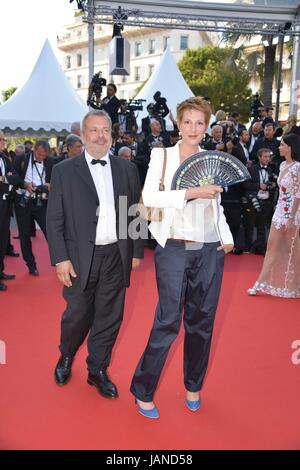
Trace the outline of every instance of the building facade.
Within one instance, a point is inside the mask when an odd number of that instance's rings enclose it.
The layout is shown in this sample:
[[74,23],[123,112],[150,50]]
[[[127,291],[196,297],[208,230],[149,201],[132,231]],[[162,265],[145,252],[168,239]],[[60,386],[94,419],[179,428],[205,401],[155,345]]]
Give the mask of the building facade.
[[[122,35],[127,38],[130,44],[130,76],[109,76],[109,44],[112,38],[113,25],[96,25],[94,30],[94,73],[101,71],[103,77],[109,82],[114,82],[118,89],[117,94],[119,99],[130,99],[134,97],[141,86],[151,75],[158,64],[167,46],[169,46],[176,63],[180,60],[187,48],[196,48],[216,44],[218,38],[215,33],[205,33],[205,32],[147,28],[127,27]],[[73,24],[66,26],[63,34],[58,38],[57,47],[64,54],[62,67],[66,75],[83,100],[86,102],[89,84],[88,77],[88,33],[87,24],[77,18]],[[103,92],[105,97],[106,88]]]

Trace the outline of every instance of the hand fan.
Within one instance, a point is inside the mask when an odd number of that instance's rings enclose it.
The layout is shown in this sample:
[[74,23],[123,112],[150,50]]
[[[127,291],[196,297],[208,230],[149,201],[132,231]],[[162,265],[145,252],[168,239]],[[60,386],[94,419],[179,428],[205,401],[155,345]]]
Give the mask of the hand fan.
[[171,189],[175,190],[184,189],[200,186],[207,184],[214,184],[222,186],[225,189],[234,184],[250,179],[251,177],[247,169],[243,163],[235,157],[227,153],[216,150],[214,151],[206,151],[200,152],[190,157],[183,162],[176,171],[171,184]]

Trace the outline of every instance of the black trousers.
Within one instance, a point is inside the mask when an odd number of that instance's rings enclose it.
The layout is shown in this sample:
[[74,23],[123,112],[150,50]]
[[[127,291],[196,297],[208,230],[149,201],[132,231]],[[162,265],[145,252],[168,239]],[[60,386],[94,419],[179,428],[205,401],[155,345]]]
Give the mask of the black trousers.
[[32,245],[30,236],[32,235],[32,220],[36,221],[40,227],[47,241],[46,224],[46,219],[47,203],[43,202],[41,207],[37,207],[35,200],[30,199],[25,207],[21,207],[19,204],[21,196],[17,195],[15,203],[15,211],[18,227],[20,239],[20,244],[23,258],[28,267],[36,268],[36,263],[35,258],[32,249]]
[[203,245],[197,244],[186,244],[173,240],[168,240],[165,248],[157,245],[155,256],[155,263],[159,300],[156,310],[154,322],[147,346],[137,366],[131,385],[131,392],[139,399],[145,402],[152,401],[164,365],[171,345],[179,333],[183,308],[184,312],[183,318],[185,331],[184,344],[184,383],[187,390],[193,392],[199,391],[202,386],[207,367],[212,336],[214,320],[220,292],[224,263],[224,250],[217,251],[218,243],[207,243]]
[[236,246],[238,245],[238,241],[241,222],[242,209],[241,208],[241,203],[240,201],[236,202],[226,202],[226,200],[225,199],[222,203],[223,208],[225,217],[228,224],[234,240],[234,245]]
[[122,263],[117,243],[109,245],[95,246],[91,269],[87,286],[84,291],[80,290],[79,277],[72,279],[73,286],[69,288],[64,287],[63,294],[68,306],[62,316],[60,350],[63,355],[74,356],[76,352],[85,339],[88,333],[88,353],[87,362],[89,371],[94,374],[109,366],[113,347],[117,338],[123,317],[125,294],[124,280]]
[[6,252],[9,236],[10,217],[11,211],[11,202],[8,200],[2,200],[3,195],[0,194],[1,201],[0,202],[0,273],[4,271],[4,259]]

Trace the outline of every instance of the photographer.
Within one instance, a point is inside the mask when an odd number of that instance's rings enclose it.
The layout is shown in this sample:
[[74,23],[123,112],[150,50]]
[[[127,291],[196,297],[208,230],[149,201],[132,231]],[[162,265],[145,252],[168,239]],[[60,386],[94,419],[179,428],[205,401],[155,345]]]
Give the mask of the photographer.
[[154,115],[159,122],[160,122],[162,130],[165,130],[165,122],[164,118],[168,115],[170,111],[168,107],[166,102],[167,102],[166,98],[162,97],[160,91],[157,91],[153,96],[153,98],[155,102],[153,110],[154,111]]
[[7,290],[7,286],[1,281],[6,280],[11,280],[16,277],[12,274],[4,274],[4,258],[8,244],[9,234],[9,228],[11,212],[12,195],[13,193],[14,185],[18,184],[20,178],[15,174],[10,161],[3,152],[6,145],[6,139],[4,133],[0,130],[0,291],[4,291]]
[[[269,149],[265,148],[261,148],[257,155],[259,163],[253,165],[249,170],[251,176],[251,180],[244,183],[248,205],[245,209],[244,214],[245,237],[246,249],[255,253],[264,255],[266,250],[267,236],[266,232],[270,222],[273,210],[276,184],[276,176],[269,165],[271,160],[271,153]],[[253,243],[253,230],[256,225],[257,231],[257,239]]]
[[31,231],[31,220],[32,218],[37,222],[47,240],[46,229],[46,215],[48,194],[50,187],[50,182],[52,167],[56,162],[54,158],[49,157],[50,148],[47,141],[40,140],[36,142],[32,153],[23,156],[17,157],[14,162],[14,167],[20,178],[22,188],[17,190],[15,204],[15,209],[20,237],[20,241],[23,258],[27,265],[30,274],[35,276],[39,275],[36,264],[35,258],[32,251],[32,246],[30,237]]
[[[137,125],[136,120],[134,113],[136,107],[134,104],[128,103],[125,99],[121,99],[120,102],[120,110],[118,113],[118,122],[123,132],[131,132],[136,133],[137,129]],[[138,109],[144,109],[142,107]]]
[[112,121],[112,124],[117,123],[118,123],[118,112],[120,105],[120,100],[115,96],[117,91],[117,88],[115,84],[111,83],[107,85],[107,95],[102,101],[99,109],[105,110],[109,115]]

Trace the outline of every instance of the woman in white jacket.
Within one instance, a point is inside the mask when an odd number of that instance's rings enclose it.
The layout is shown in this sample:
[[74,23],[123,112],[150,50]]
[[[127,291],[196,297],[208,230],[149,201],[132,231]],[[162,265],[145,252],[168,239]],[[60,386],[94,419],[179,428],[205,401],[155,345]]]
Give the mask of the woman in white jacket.
[[186,390],[186,405],[190,411],[197,411],[200,406],[200,392],[207,367],[215,314],[217,307],[222,278],[225,254],[233,249],[233,240],[220,205],[220,194],[222,187],[215,185],[209,185],[177,191],[171,189],[171,182],[175,172],[182,162],[200,151],[199,143],[204,135],[210,120],[211,110],[209,103],[197,96],[180,103],[177,108],[177,122],[182,138],[175,146],[167,149],[167,162],[164,182],[166,191],[158,191],[163,165],[163,149],[153,149],[143,192],[143,201],[146,206],[164,208],[164,216],[162,222],[152,222],[148,228],[158,243],[155,253],[155,262],[157,285],[159,297],[154,322],[147,346],[138,364],[131,385],[131,391],[135,397],[139,412],[144,416],[150,418],[159,418],[159,413],[153,402],[154,393],[171,345],[179,332],[183,310],[183,317],[185,330],[184,349],[184,382]]

